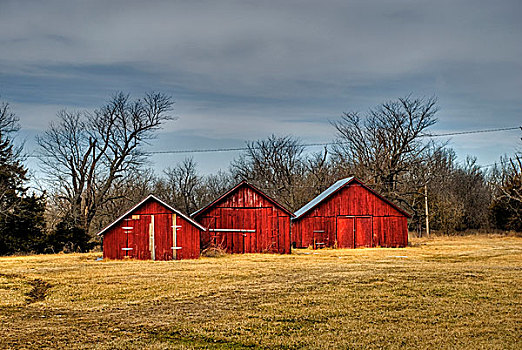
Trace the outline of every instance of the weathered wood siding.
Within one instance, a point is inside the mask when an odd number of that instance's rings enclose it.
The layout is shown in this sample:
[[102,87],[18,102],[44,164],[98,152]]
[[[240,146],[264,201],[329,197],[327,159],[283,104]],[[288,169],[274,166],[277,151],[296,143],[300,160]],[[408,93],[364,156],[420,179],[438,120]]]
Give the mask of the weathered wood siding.
[[348,248],[365,247],[403,247],[407,245],[408,232],[407,227],[407,217],[402,213],[384,200],[356,182],[352,182],[336,192],[298,219],[292,222],[292,241],[298,247],[314,247],[316,243],[330,247]]
[[[208,230],[201,235],[201,245],[202,249],[215,245],[224,249],[230,253],[259,253],[268,252],[286,254],[290,253],[290,214],[277,207],[256,189],[245,183],[239,186],[233,191],[213,204],[202,212],[195,215],[194,219]],[[231,232],[221,232],[211,231],[215,229],[231,229]],[[254,232],[233,232],[238,229],[256,231]]]
[[[121,259],[128,258],[144,260],[152,259],[154,254],[154,260],[174,260],[199,258],[200,248],[200,229],[185,219],[157,201],[149,200],[124,217],[118,224],[112,227],[103,236],[103,254],[106,259]],[[172,249],[174,241],[173,228],[174,223],[179,227],[176,231],[177,246],[182,249]],[[153,241],[150,233],[153,232]],[[151,249],[154,242],[154,251]]]

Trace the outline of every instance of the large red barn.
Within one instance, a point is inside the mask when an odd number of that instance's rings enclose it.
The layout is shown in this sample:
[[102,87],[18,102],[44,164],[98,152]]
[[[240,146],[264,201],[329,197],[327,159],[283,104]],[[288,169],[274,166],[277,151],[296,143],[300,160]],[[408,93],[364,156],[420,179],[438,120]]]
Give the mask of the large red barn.
[[351,177],[338,181],[303,207],[294,213],[295,217],[292,222],[292,241],[294,246],[302,248],[307,247],[317,248],[322,247],[355,248],[360,247],[403,247],[407,245],[408,239],[407,219],[410,215],[366,186],[356,178]]
[[207,230],[201,234],[201,249],[214,246],[222,248],[231,253],[257,253],[268,252],[286,254],[291,253],[290,230],[290,220],[292,213],[260,190],[247,182],[243,181],[205,207],[192,214],[193,218],[204,226]]
[[180,212],[154,196],[150,195],[111,224],[97,234],[103,237],[103,257],[109,259],[117,259],[130,258],[144,260],[174,260],[198,258],[200,253],[200,234],[206,230],[202,226]]

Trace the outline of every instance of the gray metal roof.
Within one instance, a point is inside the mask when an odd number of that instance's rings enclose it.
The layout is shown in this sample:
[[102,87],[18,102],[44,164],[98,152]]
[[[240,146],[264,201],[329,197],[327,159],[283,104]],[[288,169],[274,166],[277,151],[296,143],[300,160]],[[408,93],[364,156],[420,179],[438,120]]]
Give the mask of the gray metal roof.
[[339,180],[308,203],[294,213],[296,219],[297,219],[306,213],[328,197],[353,179],[353,177],[349,177],[344,179]]

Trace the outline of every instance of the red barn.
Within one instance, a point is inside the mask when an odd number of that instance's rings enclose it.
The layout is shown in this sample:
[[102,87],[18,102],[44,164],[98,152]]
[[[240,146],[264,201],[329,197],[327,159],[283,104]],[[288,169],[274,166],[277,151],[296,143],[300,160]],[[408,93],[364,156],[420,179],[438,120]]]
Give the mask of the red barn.
[[325,246],[343,248],[372,247],[403,247],[407,245],[408,236],[407,221],[410,215],[366,186],[360,181],[352,177],[338,181],[303,207],[294,213],[295,217],[292,223],[292,241],[294,246],[302,248],[307,247],[319,248]]
[[202,226],[180,212],[154,196],[150,195],[135,206],[97,234],[103,237],[103,257],[109,259],[117,259],[130,258],[144,260],[174,260],[198,258],[200,251],[200,234],[206,230]]
[[293,214],[260,190],[245,181],[243,181],[233,188],[205,207],[192,214],[193,218],[204,226],[207,230],[201,234],[201,249],[213,246],[221,247],[230,253],[256,253],[269,252],[286,254],[290,253],[291,248],[290,235],[290,219]]

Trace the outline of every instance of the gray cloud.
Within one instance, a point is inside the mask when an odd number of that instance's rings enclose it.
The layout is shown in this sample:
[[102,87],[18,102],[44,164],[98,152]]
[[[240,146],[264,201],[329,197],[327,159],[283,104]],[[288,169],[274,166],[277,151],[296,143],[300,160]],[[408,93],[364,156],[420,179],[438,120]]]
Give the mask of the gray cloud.
[[[139,93],[152,89],[160,89],[172,94],[177,101],[176,113],[182,118],[167,128],[166,132],[191,133],[206,138],[226,137],[240,140],[262,137],[271,132],[294,133],[311,140],[330,138],[333,133],[327,121],[347,110],[364,110],[382,101],[409,93],[439,96],[441,104],[439,129],[469,129],[520,124],[522,85],[522,3],[518,1],[343,1],[109,1],[0,1],[0,94],[20,107],[25,127],[39,129],[50,118],[49,111],[57,105],[92,109],[118,89]],[[507,143],[516,142],[516,135],[495,146],[496,153],[506,152]],[[35,114],[40,106],[44,106],[42,114]]]

